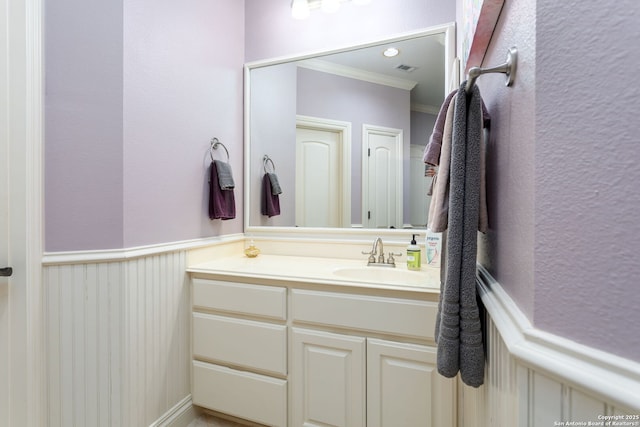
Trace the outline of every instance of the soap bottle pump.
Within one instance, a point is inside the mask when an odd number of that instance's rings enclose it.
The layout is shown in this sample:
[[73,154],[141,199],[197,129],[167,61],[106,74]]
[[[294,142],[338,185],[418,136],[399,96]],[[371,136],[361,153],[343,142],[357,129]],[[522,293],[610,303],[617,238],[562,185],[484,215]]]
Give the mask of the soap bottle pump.
[[412,239],[410,243],[407,247],[407,268],[410,270],[421,270],[421,252],[420,248],[417,244],[415,238],[416,234],[412,234]]

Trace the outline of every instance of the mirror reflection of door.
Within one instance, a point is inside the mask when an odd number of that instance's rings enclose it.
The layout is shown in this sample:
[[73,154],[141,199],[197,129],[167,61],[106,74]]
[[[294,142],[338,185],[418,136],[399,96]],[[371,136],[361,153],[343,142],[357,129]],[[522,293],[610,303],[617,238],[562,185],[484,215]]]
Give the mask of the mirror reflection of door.
[[411,144],[410,149],[410,189],[404,189],[410,198],[409,202],[410,210],[410,223],[413,228],[426,227],[428,219],[428,210],[431,198],[432,197],[427,194],[433,178],[425,176],[425,164],[423,161],[424,146]]
[[341,227],[350,226],[350,187],[349,183],[350,171],[345,169],[345,165],[350,163],[350,159],[345,159],[350,149],[350,124],[312,118],[299,119],[296,128],[296,179],[295,186],[296,226],[305,227]]
[[403,193],[402,184],[403,168],[402,163],[403,131],[399,129],[394,129],[369,125],[363,125],[363,224],[368,228],[402,228],[403,214],[402,215]]

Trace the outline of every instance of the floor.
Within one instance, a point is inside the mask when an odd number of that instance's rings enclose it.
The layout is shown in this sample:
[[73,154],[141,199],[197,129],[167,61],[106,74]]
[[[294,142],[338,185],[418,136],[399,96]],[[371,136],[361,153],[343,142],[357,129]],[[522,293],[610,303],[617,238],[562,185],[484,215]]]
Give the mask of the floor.
[[242,424],[217,418],[209,414],[203,413],[195,420],[190,423],[187,427],[246,427]]

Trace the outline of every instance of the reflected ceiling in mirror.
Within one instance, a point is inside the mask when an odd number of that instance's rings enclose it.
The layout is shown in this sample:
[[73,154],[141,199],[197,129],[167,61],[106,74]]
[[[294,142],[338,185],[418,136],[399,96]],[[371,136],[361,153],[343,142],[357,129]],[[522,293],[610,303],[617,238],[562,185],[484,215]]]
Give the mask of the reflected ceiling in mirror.
[[[277,227],[339,229],[423,228],[427,221],[429,179],[424,176],[422,152],[431,132],[440,104],[453,83],[454,24],[450,24],[366,44],[331,51],[246,64],[245,141],[245,227],[248,232]],[[272,195],[268,173],[274,173],[282,190],[282,194]],[[397,49],[398,55],[388,57],[383,54],[389,48]],[[272,161],[265,165],[265,155]]]

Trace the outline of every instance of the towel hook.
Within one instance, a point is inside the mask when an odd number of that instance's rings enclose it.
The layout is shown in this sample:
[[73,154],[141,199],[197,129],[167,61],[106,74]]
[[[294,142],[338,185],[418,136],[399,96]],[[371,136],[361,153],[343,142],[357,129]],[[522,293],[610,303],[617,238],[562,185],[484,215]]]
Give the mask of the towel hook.
[[223,143],[218,140],[218,138],[214,137],[211,141],[210,152],[210,156],[212,161],[214,161],[213,152],[213,150],[217,149],[220,145],[224,148],[227,158],[227,162],[229,162],[230,158],[229,153],[226,147]]
[[501,73],[506,74],[506,86],[512,86],[515,77],[517,60],[517,47],[512,47],[508,50],[506,62],[495,67],[489,68],[472,67],[468,73],[468,78],[465,87],[465,91],[469,93],[475,83],[476,80],[480,75],[490,73]]
[[264,171],[265,173],[269,173],[267,170],[267,163],[269,162],[271,163],[271,167],[273,171],[272,173],[275,173],[276,169],[275,168],[274,162],[272,160],[268,155],[264,155],[263,160],[263,165]]

